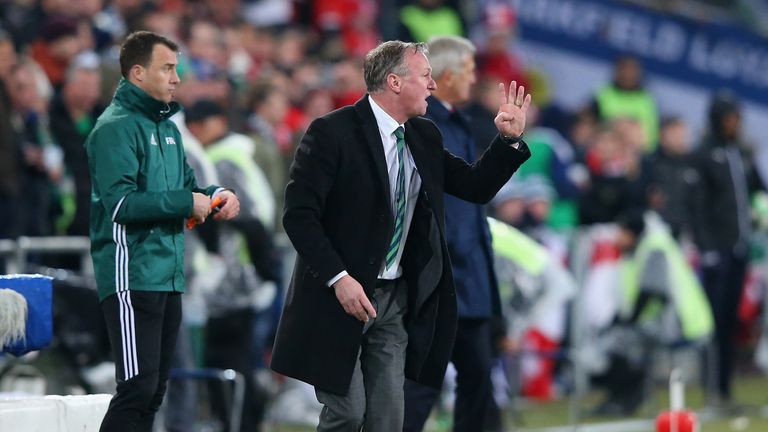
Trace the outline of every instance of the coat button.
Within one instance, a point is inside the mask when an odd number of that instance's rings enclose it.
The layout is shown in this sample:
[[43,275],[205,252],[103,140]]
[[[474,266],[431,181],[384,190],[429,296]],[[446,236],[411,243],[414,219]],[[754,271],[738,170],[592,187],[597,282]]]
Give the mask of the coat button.
[[380,222],[384,222],[385,220],[385,214],[380,214],[379,216],[379,220]]
[[373,257],[370,257],[368,261],[368,262],[370,265],[374,265],[375,261]]

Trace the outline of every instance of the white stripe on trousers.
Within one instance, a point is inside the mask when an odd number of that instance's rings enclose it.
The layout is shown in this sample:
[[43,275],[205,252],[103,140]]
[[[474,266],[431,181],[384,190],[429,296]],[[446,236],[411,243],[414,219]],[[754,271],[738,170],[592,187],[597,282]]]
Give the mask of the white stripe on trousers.
[[138,366],[135,335],[135,326],[134,313],[130,296],[128,272],[128,252],[126,236],[126,226],[115,223],[113,225],[113,239],[116,243],[115,262],[115,278],[116,294],[119,300],[120,314],[122,351],[124,374],[124,380],[128,380],[138,374]]

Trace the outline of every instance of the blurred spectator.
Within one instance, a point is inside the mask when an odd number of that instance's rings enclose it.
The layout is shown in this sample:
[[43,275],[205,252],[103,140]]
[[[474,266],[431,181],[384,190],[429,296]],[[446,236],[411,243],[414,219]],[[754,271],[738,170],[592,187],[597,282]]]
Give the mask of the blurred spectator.
[[508,336],[503,347],[507,355],[504,359],[508,377],[514,377],[509,384],[519,385],[522,395],[542,400],[549,400],[557,395],[555,368],[557,353],[566,334],[567,324],[567,302],[577,293],[577,284],[570,272],[559,258],[551,254],[548,250],[520,231],[498,220],[489,218],[496,271],[508,329]]
[[113,36],[110,29],[103,28],[97,20],[97,18],[104,7],[104,0],[78,0],[71,3],[65,12],[78,21],[79,33],[83,49],[90,49],[100,53],[109,47],[114,41]]
[[145,29],[170,38],[178,40],[181,40],[181,25],[179,15],[178,13],[165,10],[158,7],[147,10],[143,13],[141,18],[142,26]]
[[283,0],[250,0],[243,3],[243,15],[250,26],[255,27],[275,27],[288,25],[291,21],[293,9],[299,1],[290,2]]
[[[195,361],[190,330],[203,328],[208,318],[207,300],[225,280],[225,276],[228,271],[224,261],[214,253],[218,248],[216,236],[218,224],[208,223],[184,231],[184,270],[186,281],[186,290],[182,299],[183,313],[176,347],[172,360],[172,368],[189,369],[199,366]],[[196,383],[191,379],[186,378],[180,379],[169,379],[165,400],[164,424],[166,432],[185,432],[194,430],[196,417],[190,414],[196,413],[198,392]],[[200,143],[187,129],[181,112],[172,117],[182,136],[185,156],[188,164],[194,173],[197,184],[219,184],[215,168]],[[207,250],[210,242],[211,251]]]
[[53,234],[53,220],[57,211],[54,185],[62,175],[62,151],[52,140],[49,128],[48,103],[51,96],[50,84],[42,70],[32,60],[21,60],[11,71],[7,84],[13,106],[11,123],[20,141],[24,161],[22,168],[23,177],[22,188],[23,193],[16,205],[19,211],[19,235],[41,236]]
[[641,404],[645,395],[647,374],[651,372],[648,367],[652,347],[683,342],[700,343],[710,337],[713,327],[713,319],[708,310],[707,300],[700,283],[679,246],[660,219],[654,217],[652,222],[646,222],[642,212],[632,211],[620,215],[618,244],[622,254],[620,307],[616,322],[603,337],[607,341],[610,363],[608,369],[598,380],[607,388],[606,400],[596,408],[595,414],[606,415],[631,415]]
[[0,216],[0,239],[15,237],[17,199],[21,191],[21,181],[20,174],[21,164],[20,143],[11,123],[13,108],[8,88],[10,84],[11,72],[14,68],[17,60],[14,44],[9,34],[0,29],[0,208],[5,209]]
[[699,186],[699,176],[693,164],[691,152],[692,145],[688,126],[680,117],[670,117],[662,121],[657,152],[652,154],[648,163],[649,171],[649,181],[648,196],[649,208],[657,212],[670,227],[675,238],[679,239],[682,234],[692,235],[692,222],[695,191]]
[[522,225],[522,230],[541,244],[545,244],[546,231],[548,231],[548,225],[553,209],[553,203],[556,199],[556,192],[549,179],[540,175],[529,175],[531,176],[522,177],[525,203],[525,214]]
[[499,94],[498,96],[498,82],[491,78],[484,78],[480,77],[473,89],[473,98],[467,106],[465,112],[470,119],[470,126],[476,146],[476,150],[477,154],[482,154],[494,138],[498,132],[494,123],[494,119],[497,114]]
[[731,378],[733,370],[733,356],[734,334],[738,318],[737,311],[741,297],[749,251],[749,241],[752,234],[749,200],[750,192],[764,188],[755,168],[750,147],[741,136],[741,105],[732,93],[722,91],[713,96],[709,109],[709,130],[695,153],[694,160],[700,180],[694,214],[694,240],[700,251],[704,285],[712,307],[716,326],[715,341],[717,345],[717,383],[710,383],[716,390],[714,397],[725,403],[729,403],[731,398]]
[[357,8],[352,18],[342,30],[342,34],[345,50],[349,55],[359,58],[364,58],[365,55],[378,44],[382,37],[376,25],[377,11],[377,3],[372,0],[359,0]]
[[99,105],[101,82],[98,58],[94,52],[86,52],[75,58],[66,72],[61,90],[53,98],[49,112],[51,133],[55,142],[59,143],[64,154],[64,162],[67,173],[74,182],[74,213],[67,216],[72,218],[64,229],[67,235],[87,236],[89,231],[91,185],[84,142],[104,108]]
[[79,22],[71,18],[60,16],[56,16],[47,19],[41,30],[41,37],[31,45],[31,56],[42,68],[53,86],[57,88],[62,84],[66,70],[71,60],[84,49],[79,29]]
[[[241,205],[241,212],[233,221],[221,227],[217,250],[227,264],[228,274],[215,293],[207,302],[209,316],[206,334],[206,366],[224,369],[231,368],[243,374],[246,382],[246,392],[240,428],[242,432],[260,430],[266,402],[255,381],[254,344],[254,322],[258,312],[268,309],[276,295],[274,281],[278,279],[271,241],[271,234],[274,224],[274,199],[262,172],[248,155],[253,144],[247,136],[230,132],[225,111],[221,106],[210,100],[200,100],[186,110],[185,119],[188,129],[203,145],[221,181],[237,190]],[[212,397],[216,414],[229,430],[229,414],[222,400],[226,400],[221,393],[215,393]]]
[[424,42],[434,36],[464,36],[464,29],[461,16],[457,10],[450,5],[446,5],[444,0],[417,0],[411,4],[403,6],[400,10],[401,33],[400,39],[406,41]]
[[362,67],[362,63],[361,59],[349,58],[341,61],[333,65],[333,82],[331,89],[334,100],[335,107],[339,107],[353,104],[363,96],[366,92],[365,82],[361,73]]
[[631,55],[625,55],[620,57],[615,61],[614,65],[612,82],[599,89],[595,95],[594,108],[599,118],[609,121],[621,117],[634,119],[640,123],[644,134],[642,149],[648,154],[654,150],[658,141],[658,130],[659,114],[654,96],[643,85],[643,74],[639,60]]
[[303,60],[306,56],[307,36],[303,31],[293,28],[284,31],[277,37],[276,44],[276,48],[273,54],[272,61],[274,67],[283,73],[290,74]]
[[3,1],[0,10],[0,26],[9,32],[20,52],[37,38],[39,37],[42,28],[48,18],[52,16],[71,15],[72,11],[72,6],[68,0],[61,0],[31,1],[17,0]]
[[[233,95],[227,69],[229,58],[222,31],[213,22],[205,19],[193,19],[186,27],[185,43],[188,56],[180,58],[180,68],[183,67],[182,78],[177,96],[178,101],[186,106],[190,106],[198,100],[209,99],[225,107],[231,107],[233,103],[231,99]],[[233,108],[230,113],[237,113]]]
[[109,33],[115,41],[121,40],[131,31],[136,30],[141,27],[143,15],[147,7],[147,2],[144,0],[111,0],[105,6],[95,17],[96,26],[100,29]]
[[523,227],[526,213],[524,186],[523,182],[513,177],[498,192],[491,202],[495,218],[507,224],[519,229]]
[[330,112],[334,109],[333,101],[330,94],[327,90],[320,88],[308,91],[304,96],[302,103],[302,109],[304,116],[304,123],[301,129],[301,133],[306,129],[313,120]]
[[522,63],[517,57],[512,49],[515,36],[516,22],[516,16],[514,11],[510,6],[503,3],[491,3],[485,7],[482,24],[484,32],[483,42],[479,43],[478,64],[478,72],[480,76],[499,82],[507,83],[514,81],[531,91],[530,81]]
[[518,171],[516,175],[521,181],[530,178],[535,178],[533,184],[544,186],[551,192],[548,197],[551,206],[545,218],[540,221],[555,229],[568,230],[574,227],[578,222],[578,199],[588,184],[588,173],[585,167],[578,158],[571,144],[555,129],[543,127],[538,124],[539,118],[539,112],[537,104],[533,104],[528,117],[530,121],[526,135],[526,142],[531,143],[538,150]]
[[638,203],[632,203],[629,191],[630,187],[626,172],[625,145],[622,141],[620,135],[609,126],[603,126],[588,151],[586,160],[590,175],[589,185],[579,200],[579,220],[581,224],[589,224],[613,222],[617,217],[631,206]]
[[570,123],[568,127],[567,138],[572,145],[576,154],[576,159],[582,162],[586,162],[587,154],[592,145],[595,141],[600,129],[600,124],[594,112],[589,108],[582,108],[573,113]]
[[361,58],[382,39],[376,22],[380,6],[379,2],[372,0],[319,0],[313,2],[312,20],[314,27],[321,31],[326,43],[333,45],[334,55],[346,55]]
[[270,83],[261,83],[254,86],[251,92],[248,105],[251,111],[248,121],[248,127],[253,144],[252,155],[253,159],[269,181],[272,193],[276,200],[277,213],[273,215],[278,226],[282,226],[279,216],[282,212],[282,206],[288,171],[293,155],[290,137],[284,129],[283,121],[288,111],[289,105],[287,96],[281,88]]

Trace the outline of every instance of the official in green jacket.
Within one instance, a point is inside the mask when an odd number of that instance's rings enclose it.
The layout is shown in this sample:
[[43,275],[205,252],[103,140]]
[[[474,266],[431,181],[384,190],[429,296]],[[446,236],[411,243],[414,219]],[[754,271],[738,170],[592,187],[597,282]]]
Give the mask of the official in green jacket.
[[92,255],[100,298],[116,366],[117,393],[113,398],[101,426],[101,431],[151,431],[154,416],[162,402],[181,318],[181,294],[184,290],[183,230],[186,218],[192,217],[200,224],[211,214],[211,199],[219,194],[223,200],[214,219],[231,219],[239,213],[239,200],[231,191],[213,185],[204,189],[197,186],[193,172],[187,164],[179,130],[168,118],[181,109],[173,99],[180,80],[176,71],[178,45],[162,36],[146,31],[139,31],[128,36],[120,51],[121,80],[111,104],[100,117],[85,144],[92,183],[90,236]]

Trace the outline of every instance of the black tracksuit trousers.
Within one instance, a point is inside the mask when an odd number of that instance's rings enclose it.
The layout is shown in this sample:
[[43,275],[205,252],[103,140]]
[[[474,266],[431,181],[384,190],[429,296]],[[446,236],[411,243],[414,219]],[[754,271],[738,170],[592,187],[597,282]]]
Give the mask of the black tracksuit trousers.
[[101,305],[105,320],[116,368],[117,392],[111,401],[100,428],[100,432],[151,432],[155,415],[163,401],[181,319],[181,293],[171,292],[131,291],[127,290],[110,296],[103,300]]

